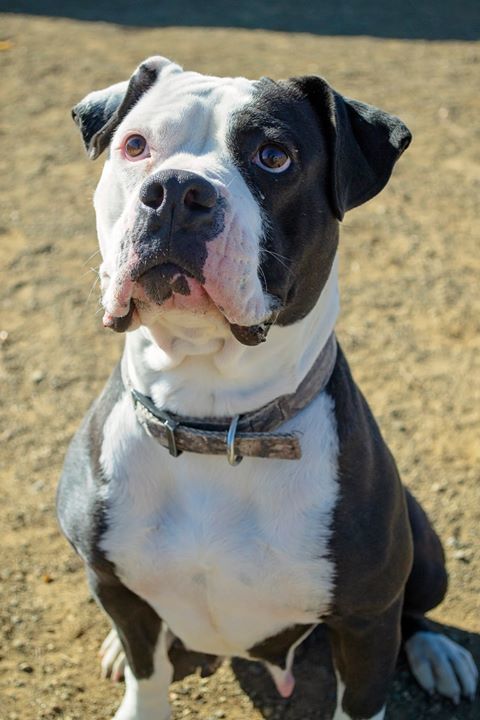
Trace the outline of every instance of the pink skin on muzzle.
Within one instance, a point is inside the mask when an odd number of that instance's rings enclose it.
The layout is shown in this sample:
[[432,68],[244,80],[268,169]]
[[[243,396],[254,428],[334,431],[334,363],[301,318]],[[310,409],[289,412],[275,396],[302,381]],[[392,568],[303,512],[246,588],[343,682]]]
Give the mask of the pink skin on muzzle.
[[[255,255],[249,247],[248,239],[230,223],[230,227],[214,240],[208,242],[208,254],[203,270],[205,280],[203,284],[192,278],[185,277],[191,294],[186,295],[175,293],[158,307],[164,312],[170,309],[178,309],[196,313],[212,312],[216,309],[232,324],[251,326],[265,321],[269,315],[264,294],[257,276]],[[105,290],[103,296],[103,303],[105,310],[103,321],[105,327],[114,328],[116,319],[126,317],[131,310],[131,301],[139,300],[139,305],[154,307],[154,303],[147,297],[140,283],[131,280],[132,271],[138,264],[138,258],[132,250],[125,264],[110,277],[105,273],[104,278]]]

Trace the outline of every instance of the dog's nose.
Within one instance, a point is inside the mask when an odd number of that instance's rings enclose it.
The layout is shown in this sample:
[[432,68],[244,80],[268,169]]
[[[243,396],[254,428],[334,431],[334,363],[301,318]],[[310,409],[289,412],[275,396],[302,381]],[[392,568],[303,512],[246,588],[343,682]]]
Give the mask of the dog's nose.
[[139,195],[141,203],[145,206],[154,210],[159,219],[174,219],[175,225],[185,228],[191,225],[195,225],[211,220],[218,197],[215,187],[206,179],[192,172],[177,170],[159,171],[147,179],[141,187]]

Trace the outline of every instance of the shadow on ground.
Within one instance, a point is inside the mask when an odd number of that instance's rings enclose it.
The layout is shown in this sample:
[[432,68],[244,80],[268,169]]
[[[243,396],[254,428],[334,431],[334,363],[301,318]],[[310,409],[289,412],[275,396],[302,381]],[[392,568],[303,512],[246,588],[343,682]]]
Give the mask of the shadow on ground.
[[227,27],[313,33],[319,35],[366,35],[380,37],[439,40],[472,40],[480,38],[480,5],[478,0],[401,0],[312,0],[243,0],[239,3],[222,0],[208,0],[205,4],[194,0],[184,0],[180,3],[147,0],[137,3],[126,0],[65,0],[60,3],[56,0],[1,0],[0,11],[7,12],[70,18],[88,21],[103,21],[135,27],[195,26],[210,27]]
[[[334,711],[336,694],[335,683],[325,627],[319,626],[297,651],[294,669],[296,688],[291,698],[285,701],[278,696],[269,675],[261,665],[247,662],[243,660],[233,660],[232,666],[242,688],[249,696],[262,715],[273,720],[293,720],[300,717],[306,720],[326,720],[332,717]],[[431,699],[421,690],[413,679],[408,669],[404,655],[399,658],[396,675],[392,685],[388,702],[386,720],[405,720],[408,706],[408,718],[419,720],[433,717],[437,720],[455,720],[455,707],[449,702],[435,697]],[[444,629],[451,638],[468,648],[478,659],[480,651],[480,635],[465,632],[453,627],[445,627]],[[462,720],[472,720],[479,717],[480,698],[473,703],[462,702]]]
[[[294,670],[296,685],[294,693],[290,699],[284,700],[276,692],[271,677],[262,664],[239,659],[232,659],[232,668],[240,685],[263,717],[273,720],[296,720],[300,717],[304,720],[329,720],[335,711],[336,685],[325,626],[319,626],[302,644],[296,651]],[[436,697],[430,698],[418,687],[409,670],[403,652],[399,658],[397,669],[388,700],[386,720],[405,720],[408,706],[408,718],[421,720],[433,717],[437,720],[474,720],[479,717],[480,697],[473,702],[463,701],[456,716],[457,709],[449,701]],[[200,671],[201,676],[206,677],[214,673],[220,660],[212,656],[186,651],[177,640],[170,654],[175,670],[175,680],[180,680],[193,673]],[[480,634],[470,633],[451,626],[435,626],[447,634],[453,640],[461,644],[472,652],[478,663],[480,659]]]

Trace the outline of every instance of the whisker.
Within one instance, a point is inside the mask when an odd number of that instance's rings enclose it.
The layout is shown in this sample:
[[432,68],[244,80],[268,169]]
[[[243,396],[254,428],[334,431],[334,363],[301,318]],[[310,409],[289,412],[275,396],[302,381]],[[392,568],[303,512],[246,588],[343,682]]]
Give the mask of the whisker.
[[80,276],[80,278],[82,278],[86,276],[91,272],[92,272],[98,277],[100,277],[99,269],[92,267],[89,268],[89,269]]
[[85,302],[85,306],[87,306],[88,303],[92,294],[96,287],[99,281],[99,276],[98,274],[94,281],[88,294],[87,298]]
[[260,264],[258,268],[258,269],[261,274],[261,275],[263,279],[264,287],[267,288],[267,282],[265,274]]
[[291,258],[289,258],[273,251],[270,251],[273,255],[279,259],[283,260],[290,263],[292,262]]
[[270,255],[276,259],[288,272],[290,272],[290,268],[286,261],[292,262],[289,259],[273,251],[269,250],[266,248],[262,248],[261,252]]
[[269,254],[270,254],[278,259],[279,259],[291,262],[290,258],[267,248],[262,248],[262,252],[263,251]]
[[92,253],[85,261],[83,264],[84,265],[85,265],[94,257],[98,254],[100,253],[100,249],[98,249]]
[[276,324],[278,320],[279,313],[275,315],[273,322],[272,321],[270,327],[274,327]]

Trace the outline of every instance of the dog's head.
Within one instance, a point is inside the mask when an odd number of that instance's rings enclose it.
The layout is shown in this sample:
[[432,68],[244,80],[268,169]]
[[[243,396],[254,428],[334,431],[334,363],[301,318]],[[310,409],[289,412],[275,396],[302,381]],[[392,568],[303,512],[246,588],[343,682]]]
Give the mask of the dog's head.
[[320,77],[305,77],[276,82],[269,79],[217,78],[186,71],[163,57],[151,57],[141,64],[128,81],[90,94],[72,110],[91,158],[95,158],[108,148],[110,153],[94,198],[102,258],[101,275],[105,325],[120,331],[153,322],[157,316],[173,309],[219,317],[241,343],[254,345],[262,341],[271,322],[286,326],[304,317],[314,306],[329,275],[337,247],[339,222],[346,211],[374,197],[385,185],[399,156],[410,142],[410,133],[400,120],[373,107],[339,95]]

